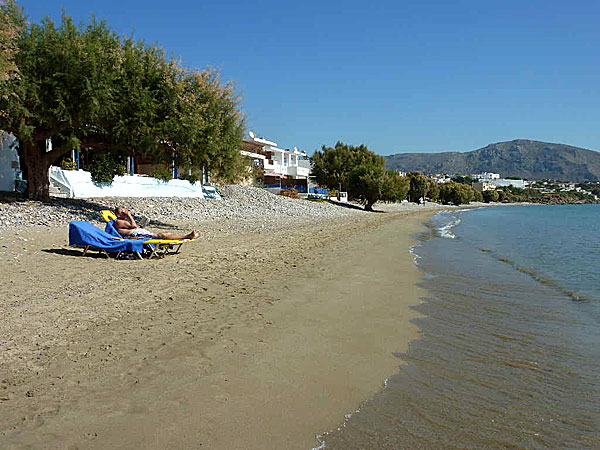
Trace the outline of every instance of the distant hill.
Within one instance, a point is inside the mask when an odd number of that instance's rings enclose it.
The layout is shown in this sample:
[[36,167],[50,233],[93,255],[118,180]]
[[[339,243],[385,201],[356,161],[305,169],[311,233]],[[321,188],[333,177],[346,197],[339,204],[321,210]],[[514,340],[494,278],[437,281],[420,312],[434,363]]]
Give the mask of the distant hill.
[[528,140],[519,139],[511,141],[492,144],[478,150],[463,153],[457,152],[429,153],[402,153],[386,156],[386,167],[397,170],[407,171],[414,170],[429,174],[439,173],[454,174],[458,173],[465,174],[488,172],[500,173],[502,177],[513,176],[529,179],[551,179],[578,182],[600,180],[600,152],[584,149],[562,144],[557,144]]

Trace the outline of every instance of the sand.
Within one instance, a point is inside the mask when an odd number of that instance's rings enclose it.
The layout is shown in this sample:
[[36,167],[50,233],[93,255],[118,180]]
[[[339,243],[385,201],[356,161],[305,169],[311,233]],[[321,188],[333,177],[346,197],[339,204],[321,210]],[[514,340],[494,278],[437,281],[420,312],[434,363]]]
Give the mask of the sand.
[[393,352],[403,352],[419,332],[410,320],[418,315],[410,308],[419,302],[418,271],[408,250],[425,217],[432,211],[377,214],[329,221],[326,225],[289,227],[275,231],[242,234],[195,242],[178,255],[159,260],[120,261],[78,256],[81,252],[66,247],[66,230],[6,232],[0,235],[1,300],[0,345],[0,448],[136,449],[199,448],[214,449],[307,449],[320,445],[315,436],[341,425],[345,417],[382,388],[385,378],[397,372],[401,362]]

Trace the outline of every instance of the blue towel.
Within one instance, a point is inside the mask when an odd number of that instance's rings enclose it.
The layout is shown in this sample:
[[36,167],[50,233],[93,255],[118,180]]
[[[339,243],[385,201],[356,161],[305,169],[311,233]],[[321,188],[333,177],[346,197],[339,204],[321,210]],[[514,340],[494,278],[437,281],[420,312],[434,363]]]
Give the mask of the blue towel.
[[69,225],[69,244],[82,247],[89,245],[112,252],[129,251],[142,252],[143,248],[143,240],[137,239],[130,239],[116,240],[109,234],[89,222],[83,221],[72,221]]
[[109,221],[107,222],[105,228],[105,232],[112,236],[121,238],[122,237],[119,232],[118,232],[114,226],[114,222],[115,223],[117,219],[113,219],[115,220]]

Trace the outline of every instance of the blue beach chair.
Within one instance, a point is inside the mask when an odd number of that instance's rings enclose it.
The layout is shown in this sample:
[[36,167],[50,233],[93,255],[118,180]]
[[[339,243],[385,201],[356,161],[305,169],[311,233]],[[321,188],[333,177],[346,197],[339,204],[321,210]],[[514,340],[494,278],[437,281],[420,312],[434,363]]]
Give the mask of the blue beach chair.
[[[147,251],[148,258],[159,257],[163,257],[170,253],[174,254],[179,253],[181,247],[184,243],[194,241],[191,239],[181,239],[177,240],[167,239],[150,238],[143,240],[144,247]],[[123,238],[113,225],[117,219],[113,212],[108,210],[102,210],[101,214],[106,223],[105,228],[106,233],[117,238]]]
[[88,250],[93,249],[97,250],[109,256],[109,253],[116,253],[117,258],[121,252],[126,251],[132,252],[142,260],[141,252],[143,251],[144,240],[135,239],[124,239],[120,237],[113,236],[90,223],[85,221],[73,221],[69,223],[69,245],[84,248],[83,255],[87,253]]

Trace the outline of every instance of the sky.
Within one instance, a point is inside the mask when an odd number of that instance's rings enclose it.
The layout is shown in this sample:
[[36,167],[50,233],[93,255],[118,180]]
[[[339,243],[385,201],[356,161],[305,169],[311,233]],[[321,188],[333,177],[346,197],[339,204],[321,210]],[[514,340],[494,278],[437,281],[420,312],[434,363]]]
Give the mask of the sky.
[[241,98],[248,129],[286,148],[296,146],[310,154],[323,145],[332,146],[339,140],[354,145],[364,144],[382,156],[402,152],[469,151],[497,142],[521,138],[568,144],[600,151],[600,56],[600,1],[537,1],[353,1],[243,1],[67,0],[19,0],[30,20],[37,23],[47,16],[59,21],[62,8],[78,21],[87,22],[92,13],[120,34],[130,34],[149,43],[158,43],[171,55],[179,58],[186,67],[201,69],[210,66],[219,69],[223,80],[233,81]]

